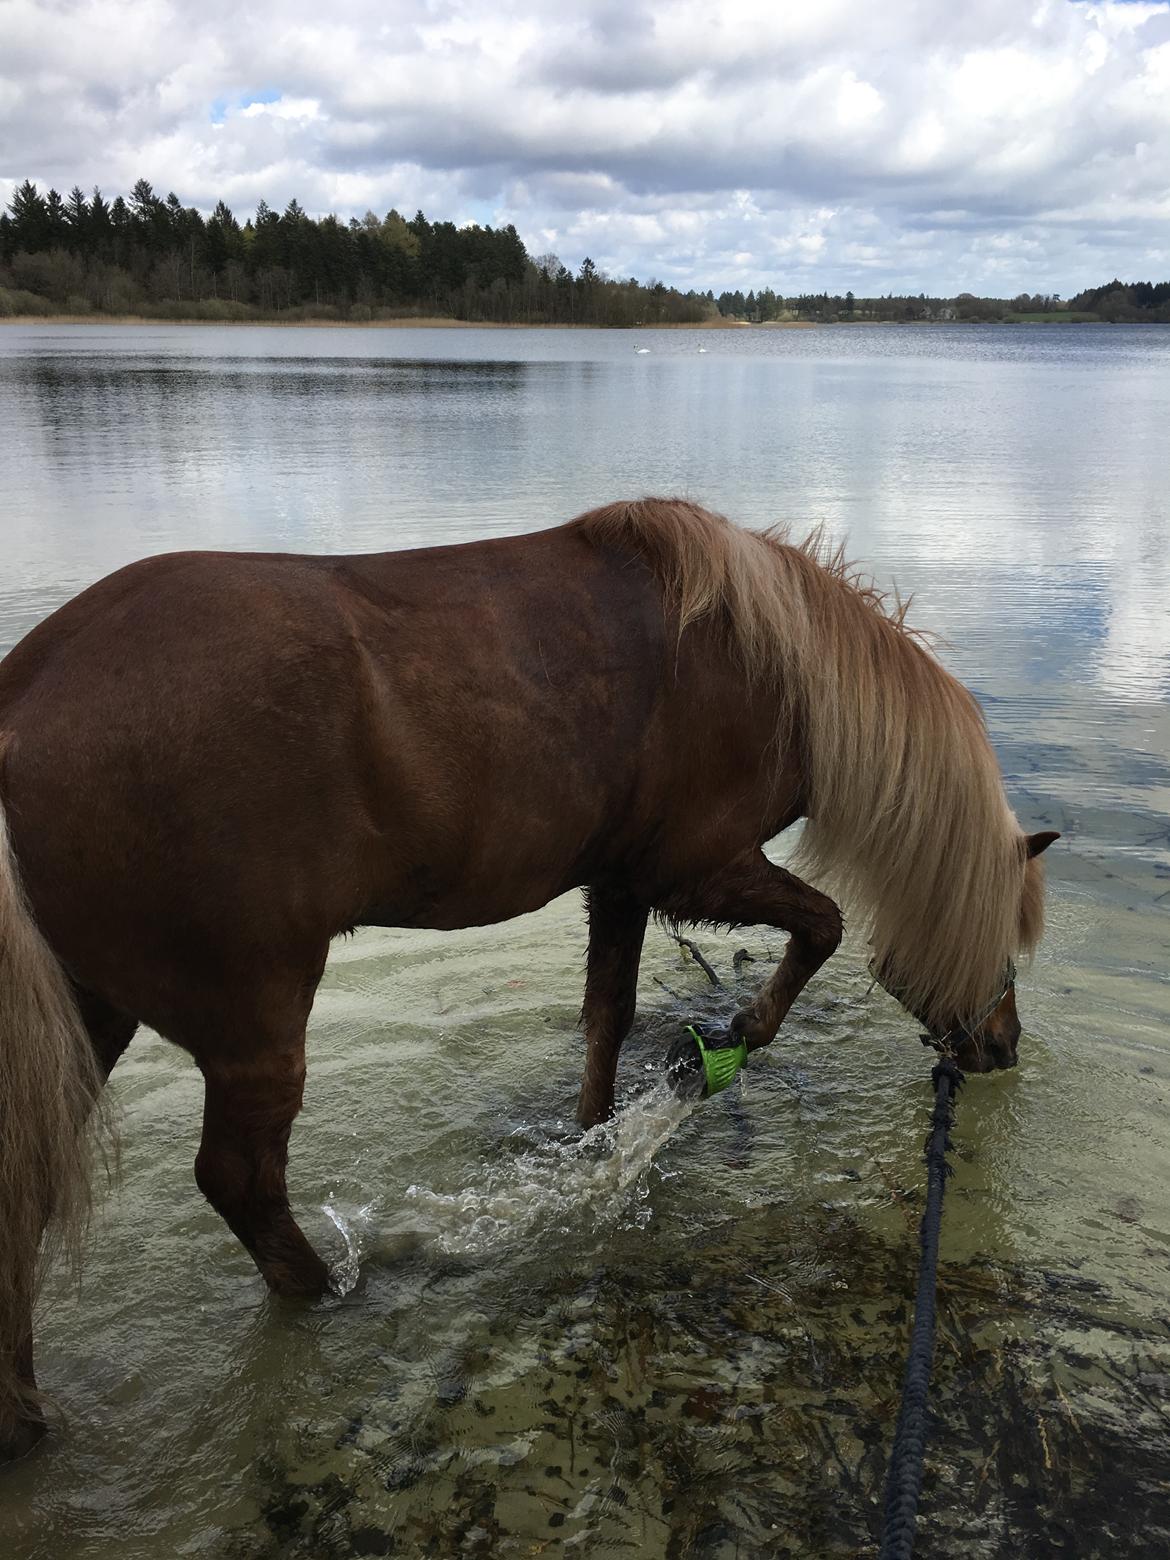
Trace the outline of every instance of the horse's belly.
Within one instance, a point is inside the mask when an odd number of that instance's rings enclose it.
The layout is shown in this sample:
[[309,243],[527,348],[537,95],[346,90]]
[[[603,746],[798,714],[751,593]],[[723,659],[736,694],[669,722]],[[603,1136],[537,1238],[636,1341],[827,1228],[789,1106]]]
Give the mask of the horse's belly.
[[454,841],[448,831],[428,832],[415,840],[413,849],[386,862],[383,880],[371,884],[361,924],[443,930],[495,924],[539,909],[564,892],[586,883],[599,855],[597,820],[567,807],[554,827],[552,809],[539,806],[524,809],[524,820],[504,819],[482,804],[477,826]]
[[448,893],[434,895],[393,897],[369,907],[360,918],[362,925],[443,930],[495,924],[539,909],[563,892],[577,885],[571,878],[532,878],[523,884],[461,885]]

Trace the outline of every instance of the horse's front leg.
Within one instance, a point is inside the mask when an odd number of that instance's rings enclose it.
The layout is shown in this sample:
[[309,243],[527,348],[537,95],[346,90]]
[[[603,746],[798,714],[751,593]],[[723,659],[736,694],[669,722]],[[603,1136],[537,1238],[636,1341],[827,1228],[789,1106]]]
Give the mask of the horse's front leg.
[[758,850],[669,897],[657,907],[678,920],[723,922],[740,925],[765,924],[787,931],[791,938],[780,966],[758,992],[750,1005],[735,1015],[730,1025],[732,1039],[745,1041],[749,1052],[771,1042],[800,991],[838,948],[842,934],[842,914],[834,901],[784,869],[773,864]]
[[631,1026],[635,1012],[637,976],[649,909],[620,890],[594,885],[588,890],[589,938],[586,984],[582,1018],[587,1042],[587,1057],[577,1110],[578,1122],[587,1129],[608,1118],[613,1112],[617,1060],[622,1043]]
[[290,1210],[285,1179],[290,1128],[301,1106],[305,1073],[303,1032],[287,1050],[263,1049],[249,1063],[227,1062],[221,1057],[196,1056],[205,1078],[203,1129],[196,1165],[196,1183],[251,1255],[270,1290],[283,1296],[317,1298],[329,1289],[329,1271],[297,1225]]

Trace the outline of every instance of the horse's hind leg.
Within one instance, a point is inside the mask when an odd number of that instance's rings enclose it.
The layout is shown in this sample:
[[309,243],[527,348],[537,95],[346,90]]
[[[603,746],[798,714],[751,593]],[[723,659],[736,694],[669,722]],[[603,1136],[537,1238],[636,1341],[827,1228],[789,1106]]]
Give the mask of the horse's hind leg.
[[195,1168],[197,1184],[252,1256],[270,1289],[284,1296],[317,1297],[329,1288],[329,1272],[294,1220],[289,1207],[286,1185],[287,1148],[292,1123],[301,1106],[305,1073],[303,1029],[294,1041],[275,1049],[254,1050],[247,1061],[232,1061],[218,1051],[213,1059],[196,1055],[206,1082],[202,1137]]
[[[34,1280],[31,1272],[17,1288],[12,1310],[16,1340],[9,1359],[0,1358],[0,1381],[6,1376],[16,1390],[16,1413],[10,1406],[0,1411],[0,1461],[23,1455],[38,1441],[48,1427],[48,1420],[35,1377],[33,1335]],[[80,1014],[105,1078],[129,1043],[137,1025],[136,1020],[117,1010],[92,993],[75,986],[74,993]]]
[[660,902],[656,908],[679,920],[771,925],[788,932],[791,938],[780,966],[758,992],[749,1007],[736,1014],[731,1023],[732,1038],[745,1040],[749,1052],[772,1041],[797,995],[839,946],[842,934],[842,916],[835,902],[781,867],[771,864],[761,852],[754,852]]
[[581,1126],[590,1127],[608,1118],[613,1112],[617,1059],[622,1043],[632,1023],[635,1010],[637,974],[649,910],[620,891],[594,886],[588,896],[590,933],[583,1017],[588,1054],[576,1113]]

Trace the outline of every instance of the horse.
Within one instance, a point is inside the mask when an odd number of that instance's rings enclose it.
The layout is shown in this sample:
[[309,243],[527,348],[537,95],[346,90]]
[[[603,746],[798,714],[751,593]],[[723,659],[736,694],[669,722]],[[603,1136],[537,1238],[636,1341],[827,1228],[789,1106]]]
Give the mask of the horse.
[[[205,1081],[195,1179],[278,1296],[321,1297],[331,1275],[291,1215],[285,1178],[290,1130],[303,1100],[306,1026],[332,938],[359,925],[447,929],[500,922],[584,888],[589,939],[582,1015],[586,1053],[577,1117],[588,1128],[613,1112],[618,1052],[634,1018],[636,978],[647,921],[768,925],[790,934],[781,963],[731,1023],[728,1039],[753,1051],[772,1042],[798,994],[840,945],[843,905],[866,924],[879,977],[969,1072],[1015,1065],[1020,1028],[1009,961],[1041,936],[1044,892],[1039,856],[1056,834],[1024,835],[1011,811],[978,704],[906,624],[904,612],[817,541],[743,529],[687,501],[651,498],[612,504],[542,532],[401,552],[340,556],[187,552],[140,560],[97,583],[38,624],[0,664],[0,1454],[14,1458],[36,1443],[48,1421],[33,1369],[33,1310],[47,1254],[80,1248],[95,1152],[110,1139],[102,1086],[141,1023],[191,1054]],[[802,818],[804,829],[792,869],[773,864],[763,846]]]

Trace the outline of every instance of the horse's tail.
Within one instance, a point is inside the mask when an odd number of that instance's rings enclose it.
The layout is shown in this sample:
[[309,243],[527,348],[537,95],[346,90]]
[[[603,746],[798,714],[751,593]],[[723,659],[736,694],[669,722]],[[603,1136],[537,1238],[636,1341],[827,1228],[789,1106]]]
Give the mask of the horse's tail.
[[31,1368],[31,1320],[42,1271],[54,1251],[62,1249],[77,1262],[89,1216],[91,1143],[101,1124],[100,1093],[104,1081],[66,974],[35,924],[22,890],[0,803],[0,1426],[40,1417]]

